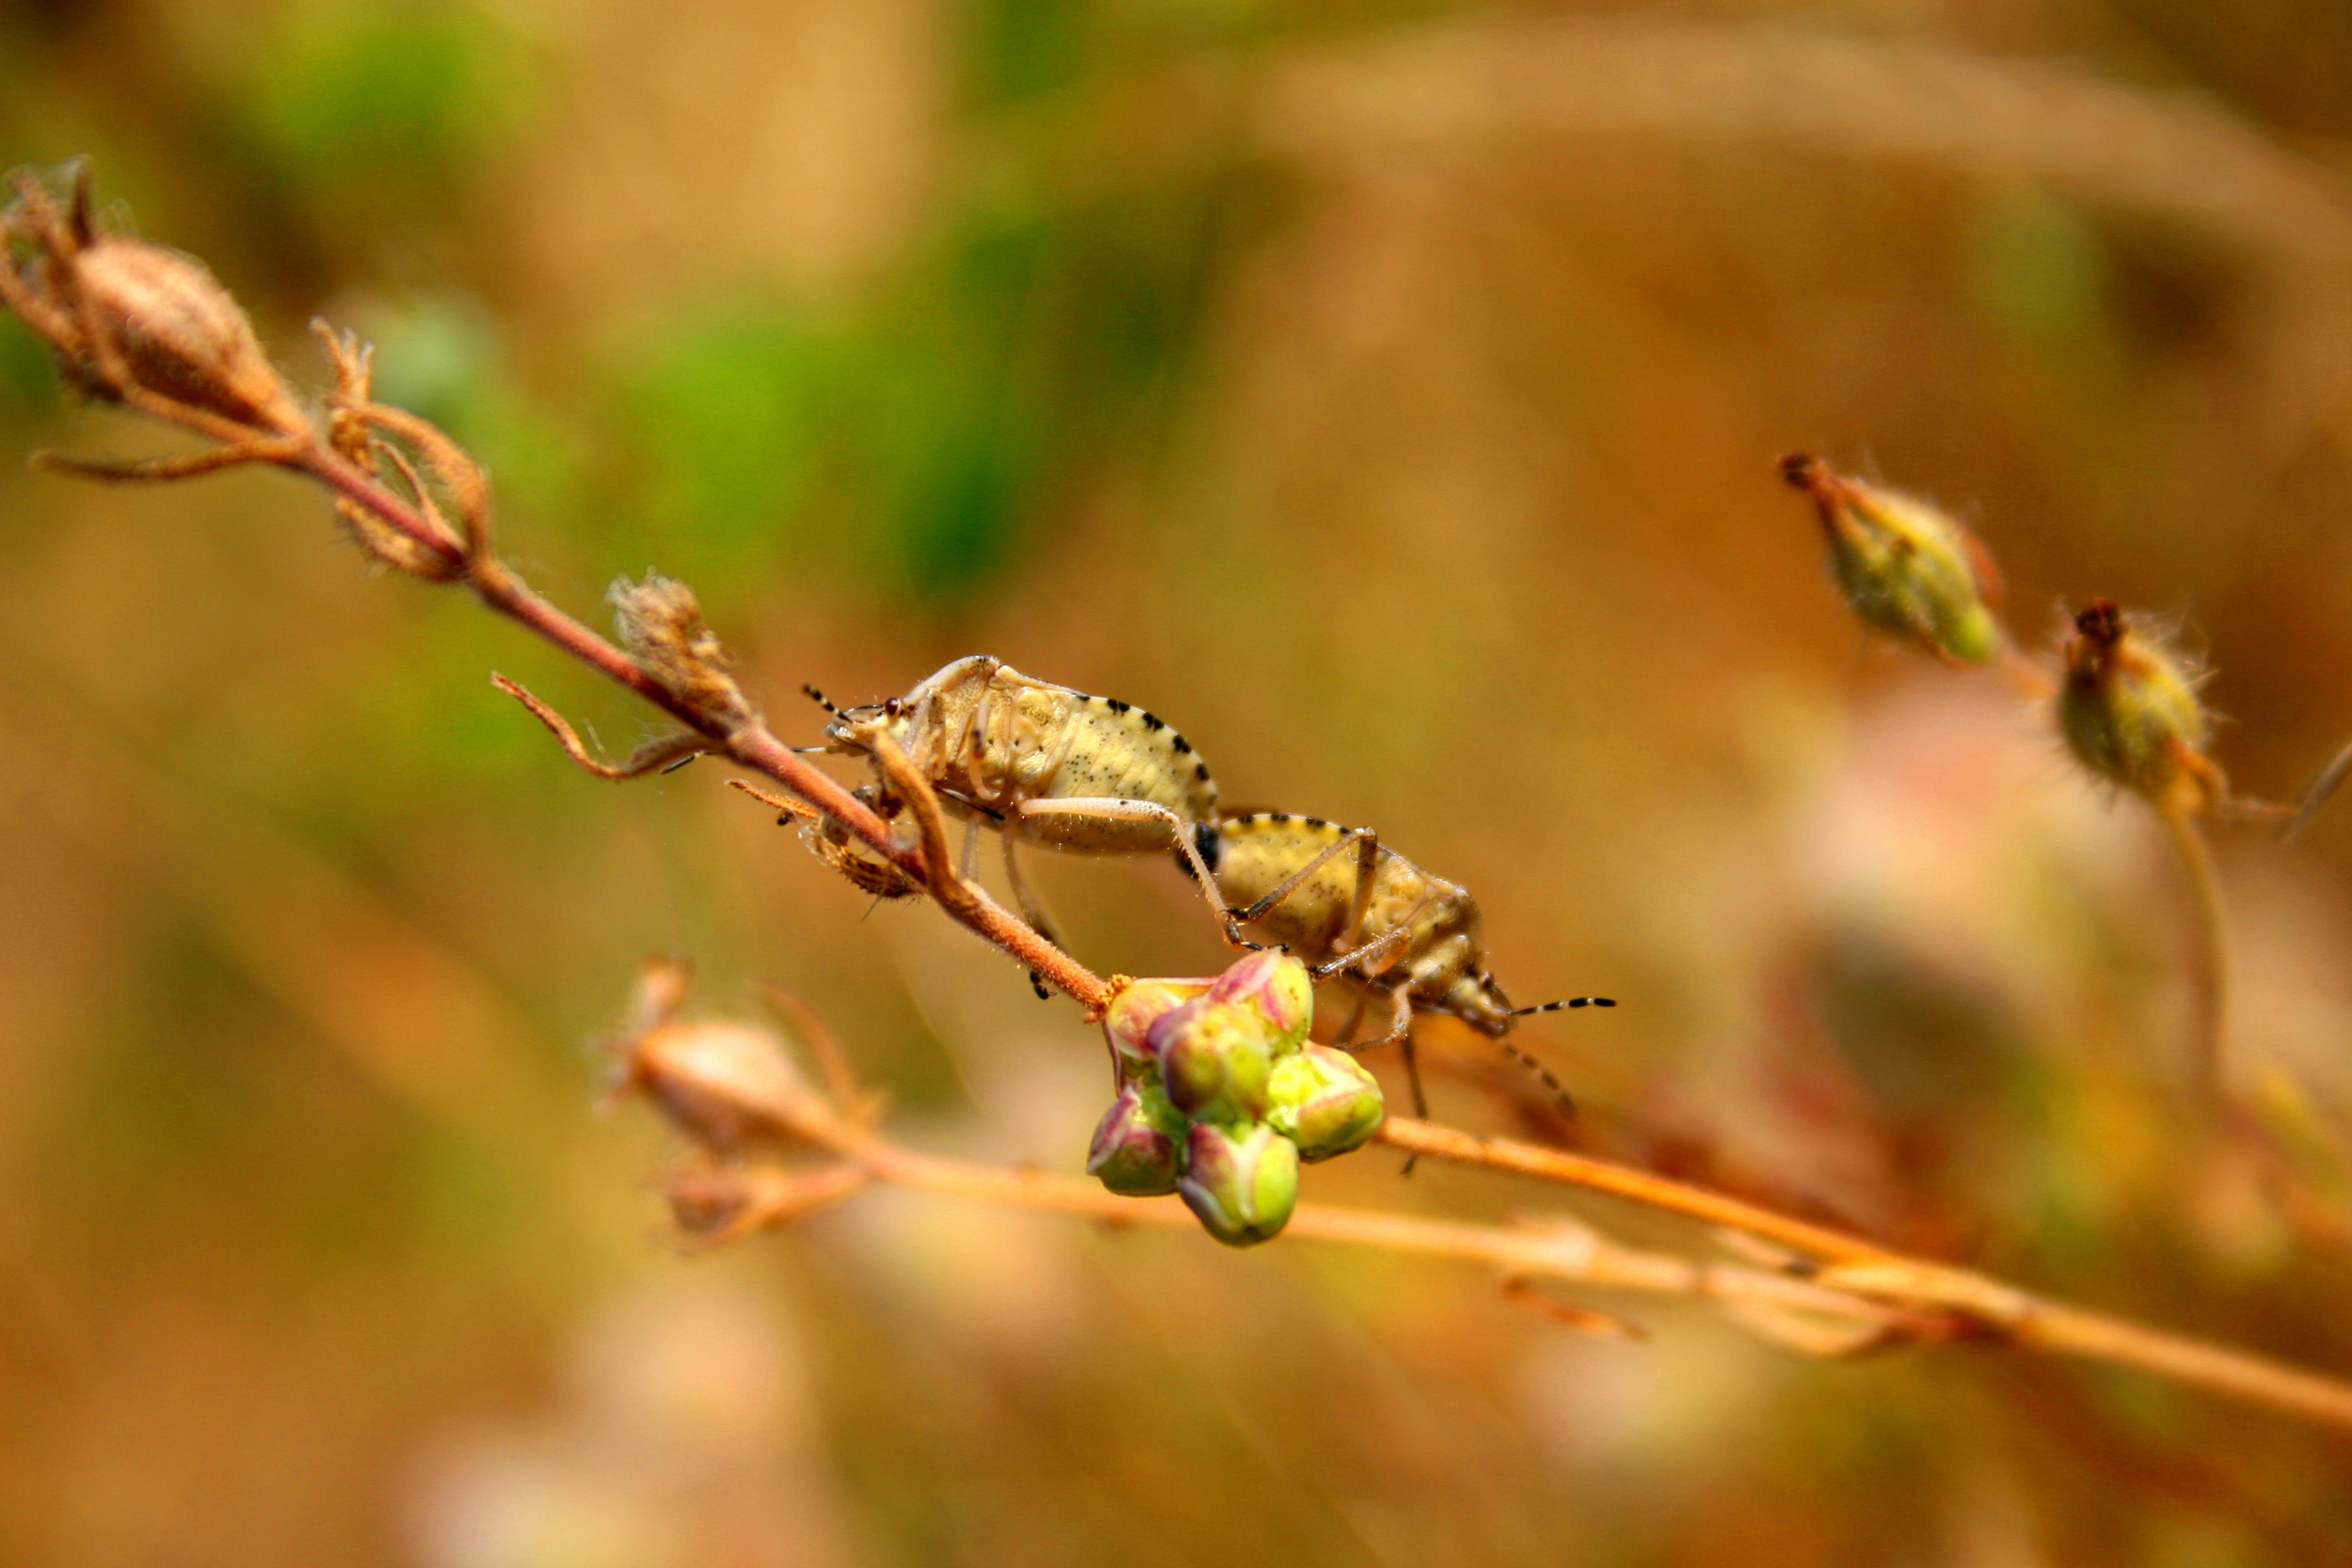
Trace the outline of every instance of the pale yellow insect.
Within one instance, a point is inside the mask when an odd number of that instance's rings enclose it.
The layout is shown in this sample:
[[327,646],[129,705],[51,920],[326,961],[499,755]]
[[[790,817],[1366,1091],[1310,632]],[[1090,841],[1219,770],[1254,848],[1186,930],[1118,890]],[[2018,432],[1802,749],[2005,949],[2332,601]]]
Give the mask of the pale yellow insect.
[[[1050,938],[1050,924],[1021,874],[1013,846],[1021,841],[1084,853],[1115,855],[1176,851],[1188,861],[1213,908],[1218,903],[1192,830],[1215,820],[1218,793],[1210,770],[1181,734],[1148,710],[1026,676],[988,655],[957,658],[897,700],[838,710],[812,688],[809,692],[831,712],[824,751],[863,755],[870,726],[887,735],[938,793],[943,809],[976,826],[984,821],[1002,832],[1007,879],[1025,920]],[[974,841],[968,835],[964,853],[967,875]]]
[[[1339,980],[1356,993],[1360,1005],[1339,1038],[1351,1037],[1367,998],[1381,997],[1391,1008],[1387,1041],[1402,1044],[1411,1060],[1411,1022],[1416,1011],[1449,1014],[1499,1040],[1529,1014],[1588,1006],[1614,1006],[1607,997],[1580,997],[1516,1009],[1486,968],[1481,915],[1469,891],[1380,845],[1374,831],[1284,812],[1252,812],[1198,827],[1195,837],[1234,917],[1267,933],[1325,976]],[[1506,1041],[1504,1047],[1559,1092],[1550,1074]],[[1414,1076],[1416,1111],[1422,1109],[1418,1075]]]

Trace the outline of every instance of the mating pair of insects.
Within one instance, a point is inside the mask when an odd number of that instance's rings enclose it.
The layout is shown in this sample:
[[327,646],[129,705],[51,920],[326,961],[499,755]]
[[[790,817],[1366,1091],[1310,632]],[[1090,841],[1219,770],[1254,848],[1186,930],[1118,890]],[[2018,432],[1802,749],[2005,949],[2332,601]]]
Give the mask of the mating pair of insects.
[[[1528,1014],[1613,1003],[1591,996],[1516,1009],[1486,969],[1480,912],[1468,892],[1381,846],[1375,831],[1285,812],[1222,813],[1211,769],[1181,734],[1148,710],[1025,676],[990,656],[970,656],[945,666],[900,699],[842,710],[808,688],[831,716],[821,752],[870,756],[875,733],[886,734],[936,792],[943,810],[966,821],[964,871],[969,876],[980,826],[999,830],[1009,886],[1024,919],[1050,939],[1051,926],[1019,870],[1018,843],[1103,856],[1171,852],[1201,888],[1228,942],[1254,947],[1240,928],[1253,925],[1359,998],[1341,1041],[1351,1037],[1369,999],[1383,1000],[1391,1015],[1385,1039],[1409,1050],[1415,1012],[1448,1013],[1498,1040]],[[863,889],[883,899],[917,895],[922,886],[808,806],[778,797],[772,802],[803,821],[803,839],[816,855]],[[856,792],[887,818],[900,809],[877,784]],[[1507,1042],[1504,1047],[1550,1083],[1550,1076]]]

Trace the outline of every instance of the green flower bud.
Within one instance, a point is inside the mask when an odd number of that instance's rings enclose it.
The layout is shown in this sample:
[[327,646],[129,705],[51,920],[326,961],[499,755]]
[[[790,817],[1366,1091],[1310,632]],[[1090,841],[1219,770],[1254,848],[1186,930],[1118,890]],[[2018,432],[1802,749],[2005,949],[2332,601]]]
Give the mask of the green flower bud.
[[1301,1158],[1311,1163],[1348,1152],[1362,1145],[1381,1125],[1384,1116],[1384,1099],[1373,1076],[1351,1054],[1328,1047],[1310,1044],[1297,1053],[1276,1062],[1270,1079],[1267,1123],[1297,1145]]
[[2157,802],[2181,789],[2195,790],[2201,804],[2219,804],[2228,794],[2219,769],[2204,754],[2210,721],[2196,692],[2201,674],[2107,599],[2095,599],[2074,618],[2074,633],[2064,645],[2065,678],[2057,700],[2057,718],[2070,751],[2091,773]]
[[1304,963],[1286,954],[1269,950],[1251,953],[1226,969],[1212,984],[1207,994],[1213,1002],[1238,1004],[1251,1008],[1266,1023],[1273,1035],[1272,1048],[1277,1058],[1297,1050],[1305,1042],[1312,1019],[1313,981]]
[[1269,1032],[1264,1020],[1251,1008],[1202,998],[1164,1014],[1153,1026],[1147,1038],[1171,1103],[1191,1118],[1216,1121],[1255,1121],[1264,1113],[1272,1060]]
[[1781,472],[1790,484],[1811,497],[1825,531],[1832,574],[1853,608],[1867,624],[1955,664],[1977,665],[1990,661],[2003,647],[2003,637],[1990,606],[1999,601],[2001,584],[1990,554],[1967,529],[1924,501],[1837,474],[1817,458],[1800,455],[1782,458]]
[[1196,1121],[1189,1131],[1185,1171],[1177,1189],[1208,1233],[1229,1246],[1248,1246],[1269,1240],[1283,1229],[1296,1204],[1299,1162],[1297,1146],[1266,1125],[1231,1129]]
[[1185,1133],[1184,1120],[1157,1089],[1146,1085],[1131,1085],[1122,1090],[1095,1130],[1086,1169],[1112,1192],[1133,1196],[1160,1195],[1176,1191]]
[[1135,1067],[1157,1065],[1147,1040],[1151,1027],[1160,1017],[1201,994],[1202,988],[1197,982],[1142,980],[1130,983],[1114,997],[1103,1017],[1103,1028],[1125,1079]]

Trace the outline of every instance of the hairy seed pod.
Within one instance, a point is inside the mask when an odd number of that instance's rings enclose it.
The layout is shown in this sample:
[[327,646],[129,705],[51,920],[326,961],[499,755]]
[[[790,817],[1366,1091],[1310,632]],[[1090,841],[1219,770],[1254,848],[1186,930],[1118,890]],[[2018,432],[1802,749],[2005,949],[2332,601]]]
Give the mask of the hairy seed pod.
[[2064,647],[2065,677],[2057,698],[2057,719],[2070,752],[2091,773],[2158,803],[2183,788],[2199,791],[2198,804],[2214,805],[2226,794],[2217,769],[2204,754],[2211,722],[2196,689],[2201,672],[2110,600],[2097,598],[2077,615]]
[[2001,649],[2003,637],[1992,609],[2000,598],[2000,580],[1990,555],[1965,527],[1922,500],[1837,474],[1818,458],[1799,455],[1781,459],[1783,478],[1812,499],[1824,531],[1832,574],[1864,623],[1957,665],[1989,663]]
[[[289,385],[269,363],[246,314],[200,261],[168,247],[107,236],[68,258],[49,258],[51,268],[68,276],[66,286],[79,304],[85,337],[99,336],[115,348],[132,384],[244,426],[277,432],[300,431],[307,423]],[[92,342],[85,340],[79,353],[59,353],[64,372],[82,391],[108,400],[119,398]]]

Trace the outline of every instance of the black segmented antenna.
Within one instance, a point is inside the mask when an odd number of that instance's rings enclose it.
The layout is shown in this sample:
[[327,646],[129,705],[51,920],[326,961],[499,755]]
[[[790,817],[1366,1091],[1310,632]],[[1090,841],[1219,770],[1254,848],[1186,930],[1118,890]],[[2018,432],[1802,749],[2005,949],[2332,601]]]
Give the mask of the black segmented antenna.
[[803,684],[802,689],[804,694],[814,701],[829,714],[837,718],[841,716],[840,710],[818,689],[812,684]]
[[1580,1114],[1577,1101],[1545,1065],[1507,1039],[1497,1038],[1496,1042],[1519,1068],[1537,1079],[1551,1095],[1559,1110],[1569,1120],[1576,1120]]
[[1618,1005],[1613,999],[1601,996],[1580,996],[1512,1010],[1510,1016],[1520,1016],[1590,1006],[1601,1007],[1613,1007]]

